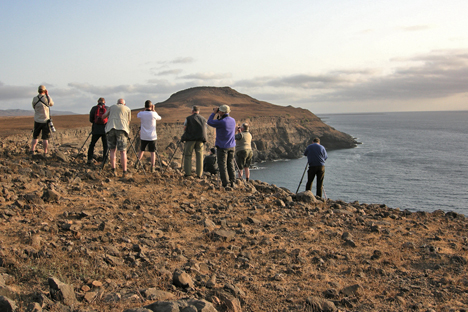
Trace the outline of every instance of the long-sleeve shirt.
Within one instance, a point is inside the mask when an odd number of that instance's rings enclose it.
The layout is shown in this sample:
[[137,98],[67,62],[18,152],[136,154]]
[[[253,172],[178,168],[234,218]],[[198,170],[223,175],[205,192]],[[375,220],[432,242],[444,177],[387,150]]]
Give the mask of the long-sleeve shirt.
[[216,128],[216,135],[215,146],[222,148],[231,148],[236,146],[235,139],[235,135],[236,123],[235,119],[226,114],[220,119],[214,119],[215,113],[212,113],[209,117],[207,124],[215,128]]
[[307,156],[309,166],[324,166],[325,162],[328,157],[327,153],[324,147],[321,145],[317,143],[313,143],[307,147],[304,153],[305,156]]

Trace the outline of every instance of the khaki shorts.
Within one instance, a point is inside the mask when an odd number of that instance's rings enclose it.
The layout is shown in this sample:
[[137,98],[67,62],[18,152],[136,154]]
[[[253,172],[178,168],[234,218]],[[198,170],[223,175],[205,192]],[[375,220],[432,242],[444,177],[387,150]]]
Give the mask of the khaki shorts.
[[248,168],[250,167],[253,156],[253,152],[250,148],[249,150],[243,150],[236,152],[236,161],[239,168],[239,169]]
[[128,136],[126,132],[122,130],[111,129],[107,134],[108,147],[110,151],[117,148],[118,151],[126,151],[128,143]]

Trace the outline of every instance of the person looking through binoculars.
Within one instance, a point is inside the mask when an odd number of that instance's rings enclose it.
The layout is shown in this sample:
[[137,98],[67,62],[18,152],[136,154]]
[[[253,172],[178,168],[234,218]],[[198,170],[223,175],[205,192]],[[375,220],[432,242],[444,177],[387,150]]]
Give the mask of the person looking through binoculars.
[[88,165],[92,164],[94,156],[94,150],[96,143],[100,138],[102,143],[103,149],[103,159],[107,154],[108,147],[105,128],[107,123],[108,119],[103,117],[107,110],[105,106],[106,101],[102,97],[98,99],[98,104],[91,109],[89,115],[89,119],[92,124],[92,128],[91,133],[92,135],[91,142],[88,149],[88,158],[87,163]]
[[251,146],[252,136],[249,130],[249,123],[243,123],[241,127],[237,127],[237,134],[235,135],[236,143],[236,161],[239,167],[239,177],[241,180],[243,176],[243,172],[245,172],[245,176],[247,183],[250,178],[250,171],[249,167],[250,167],[253,156],[253,152]]
[[191,176],[192,172],[192,157],[193,151],[195,148],[196,160],[196,177],[201,178],[203,174],[203,150],[204,144],[207,140],[206,123],[206,119],[199,114],[199,106],[193,106],[191,115],[187,117],[184,123],[184,133],[181,138],[181,142],[185,142],[184,147],[184,168],[185,176]]
[[[213,113],[209,117],[207,123],[216,129],[216,136],[215,145],[217,149],[218,166],[223,187],[227,187],[229,183],[231,187],[234,187],[236,179],[235,174],[234,156],[236,143],[235,141],[236,123],[235,119],[229,116],[230,108],[228,105],[222,105],[213,109]],[[219,117],[215,118],[216,114]]]
[[33,98],[32,105],[35,112],[34,117],[34,123],[33,138],[31,144],[30,154],[33,155],[38,141],[39,134],[42,132],[42,143],[44,150],[44,155],[47,155],[48,151],[48,140],[51,134],[50,121],[51,123],[50,115],[50,111],[49,107],[54,105],[52,98],[48,95],[48,91],[44,85],[40,85],[38,88],[38,95]]
[[110,159],[113,175],[117,177],[116,168],[116,149],[120,150],[121,160],[121,164],[123,171],[123,176],[127,177],[127,155],[126,151],[128,143],[129,127],[131,119],[131,110],[127,107],[124,99],[119,99],[116,105],[112,105],[103,116],[103,118],[109,118],[105,128],[107,136],[109,150],[110,152]]
[[140,151],[138,155],[138,160],[135,165],[137,169],[147,146],[150,153],[151,161],[151,172],[154,173],[156,144],[157,137],[156,126],[156,121],[162,119],[154,110],[154,106],[150,100],[145,101],[145,110],[141,111],[137,114],[137,118],[139,118],[141,122],[140,133],[141,146]]

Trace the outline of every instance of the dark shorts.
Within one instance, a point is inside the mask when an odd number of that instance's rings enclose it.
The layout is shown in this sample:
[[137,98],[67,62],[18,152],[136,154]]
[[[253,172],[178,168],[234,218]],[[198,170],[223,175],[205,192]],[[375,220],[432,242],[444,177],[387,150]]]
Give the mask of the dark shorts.
[[155,152],[156,148],[156,140],[152,141],[149,141],[141,140],[141,146],[140,150],[142,151],[146,151],[145,150],[148,145],[148,151],[151,152]]
[[48,140],[50,137],[51,132],[50,131],[49,124],[47,123],[42,123],[34,122],[34,128],[33,135],[33,139],[37,139],[42,130],[42,140]]
[[111,129],[107,134],[107,136],[108,146],[109,150],[113,150],[117,148],[118,151],[126,151],[128,143],[128,136],[126,132],[122,130]]
[[253,152],[250,148],[250,150],[242,150],[237,152],[236,155],[236,161],[239,168],[241,169],[250,167],[253,156]]

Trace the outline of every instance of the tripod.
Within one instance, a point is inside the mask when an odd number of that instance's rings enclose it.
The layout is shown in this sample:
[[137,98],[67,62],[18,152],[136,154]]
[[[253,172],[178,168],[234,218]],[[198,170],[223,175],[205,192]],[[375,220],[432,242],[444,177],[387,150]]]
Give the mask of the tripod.
[[79,150],[77,154],[74,158],[73,161],[75,161],[78,156],[81,152],[83,150],[84,146],[90,137],[91,137],[92,133],[91,131],[88,136]]
[[176,143],[176,145],[177,145],[175,150],[168,163],[162,174],[164,174],[172,161],[172,160],[174,157],[179,147],[180,147],[182,151],[183,150],[181,146],[179,145],[181,145],[181,141],[179,139]]

